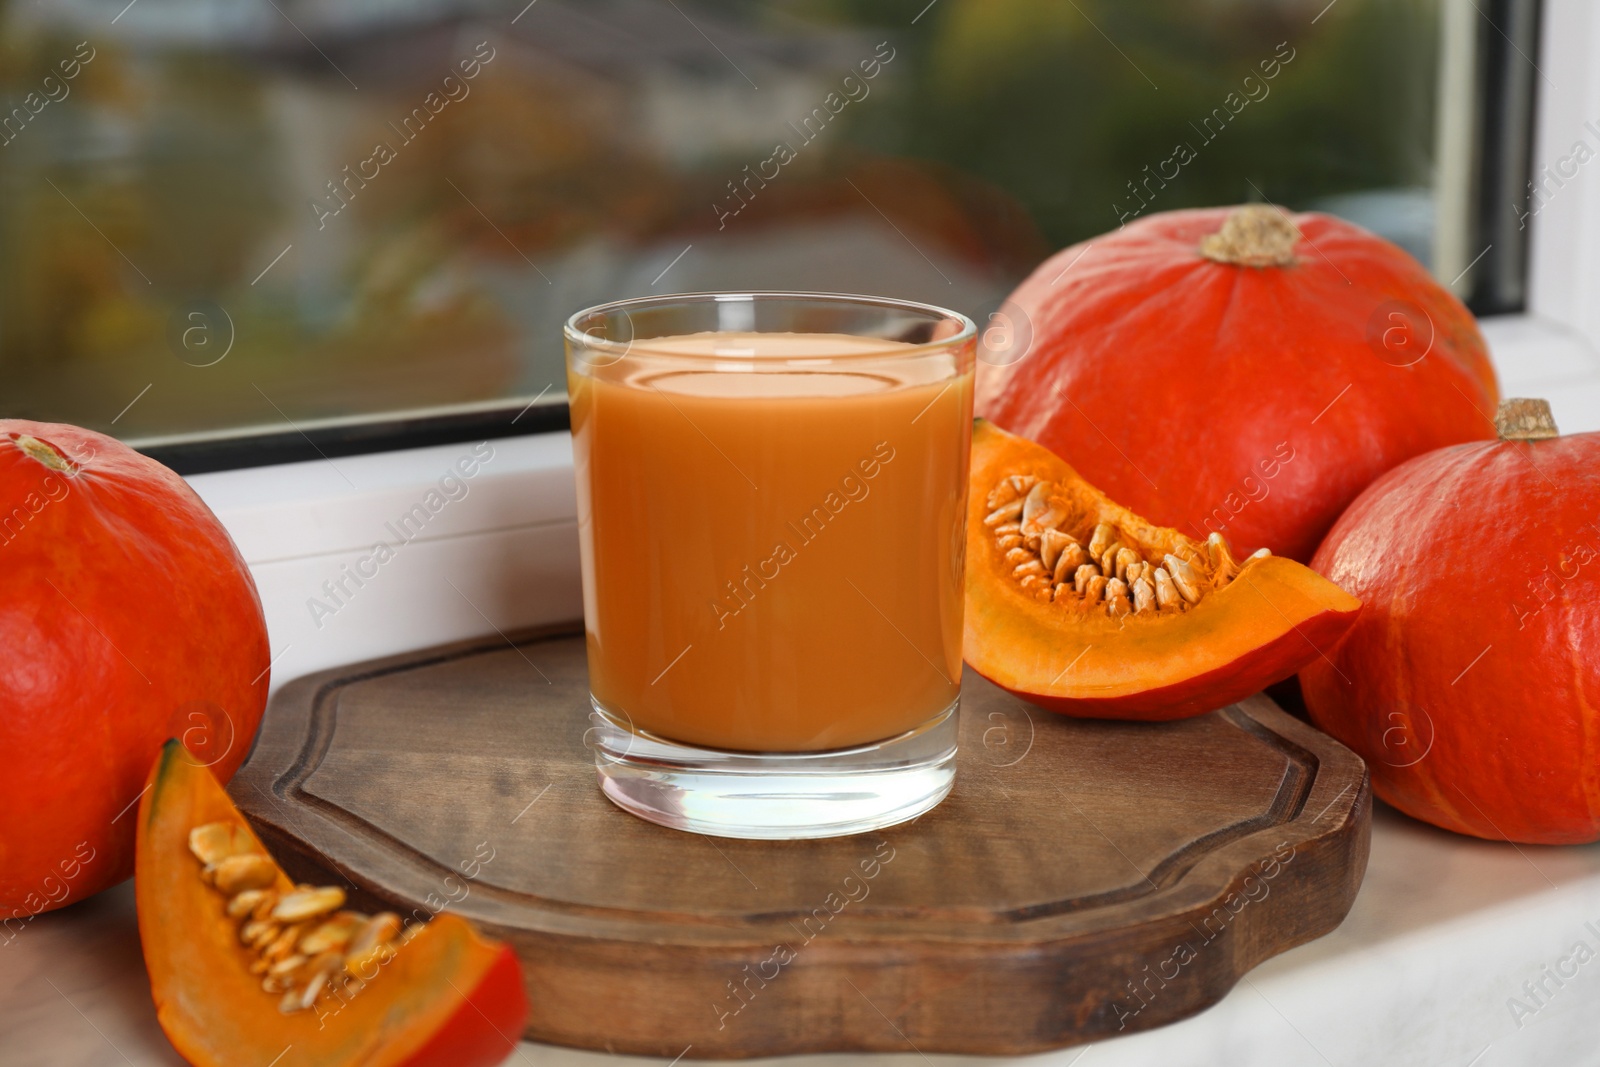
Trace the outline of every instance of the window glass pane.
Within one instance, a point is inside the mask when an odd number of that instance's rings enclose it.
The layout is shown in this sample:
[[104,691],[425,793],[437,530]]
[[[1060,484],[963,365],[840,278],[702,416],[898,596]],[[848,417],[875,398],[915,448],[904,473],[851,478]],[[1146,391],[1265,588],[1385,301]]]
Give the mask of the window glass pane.
[[813,0],[751,4],[748,0],[151,0],[0,5],[0,415],[77,422],[133,439],[494,402],[558,401],[564,390],[559,321],[587,304],[644,293],[747,288],[853,291],[926,300],[982,317],[1049,251],[1156,210],[1259,199],[1335,212],[1389,235],[1427,262],[1434,242],[1434,135],[1439,16],[1434,0],[933,0]]

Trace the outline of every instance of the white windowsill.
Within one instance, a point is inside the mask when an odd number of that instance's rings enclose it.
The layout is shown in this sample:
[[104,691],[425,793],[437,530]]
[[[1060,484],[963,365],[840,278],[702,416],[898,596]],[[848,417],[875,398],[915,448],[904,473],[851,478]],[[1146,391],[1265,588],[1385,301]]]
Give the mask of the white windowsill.
[[[582,617],[570,441],[564,432],[197,475],[188,481],[223,521],[252,570],[263,602],[274,660],[272,687],[314,670],[486,633]],[[372,549],[381,542],[393,548],[393,557],[378,565]],[[470,477],[460,477],[456,466],[486,454]],[[456,482],[440,485],[454,471]]]
[[1600,355],[1580,333],[1559,324],[1532,316],[1516,315],[1486,319],[1481,322],[1500,381],[1502,397],[1542,397],[1549,400],[1558,426],[1564,434],[1600,431]]

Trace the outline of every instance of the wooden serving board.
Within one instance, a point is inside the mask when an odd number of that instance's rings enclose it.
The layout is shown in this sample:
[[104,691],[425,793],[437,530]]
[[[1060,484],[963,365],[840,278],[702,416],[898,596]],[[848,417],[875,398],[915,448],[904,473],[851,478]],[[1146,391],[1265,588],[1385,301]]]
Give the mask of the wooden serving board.
[[1365,871],[1370,832],[1370,782],[1359,757],[1259,696],[1195,720],[1155,725],[1067,720],[1024,704],[969,672],[964,683],[959,774],[949,799],[914,823],[853,837],[791,843],[717,839],[661,828],[618,810],[600,794],[586,740],[590,725],[582,635],[568,628],[456,645],[317,674],[288,684],[272,700],[255,750],[229,790],[295,877],[350,885],[356,905],[423,917],[447,906],[517,947],[532,1007],[527,1037],[557,1044],[665,1057],[718,1058],[839,1050],[1025,1053],[1172,1022],[1216,1002],[1259,961],[1332,930],[1347,913]]

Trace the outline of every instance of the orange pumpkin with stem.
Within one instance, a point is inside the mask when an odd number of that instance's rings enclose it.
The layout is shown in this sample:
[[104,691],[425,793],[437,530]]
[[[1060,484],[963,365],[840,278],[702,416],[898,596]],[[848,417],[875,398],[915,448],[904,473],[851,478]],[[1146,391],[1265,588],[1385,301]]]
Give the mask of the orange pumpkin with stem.
[[0,689],[0,911],[7,919],[59,907],[121,881],[134,872],[133,812],[152,756],[166,738],[177,736],[225,781],[249,754],[265,705],[271,671],[266,625],[251,574],[219,521],[179,475],[110,437],[72,426],[0,419]]
[[1438,450],[1398,467],[1370,486],[1335,524],[1312,566],[1364,599],[1366,612],[1326,660],[1313,660],[1300,674],[1311,721],[1368,759],[1376,794],[1403,811],[1444,828],[1485,838],[1546,845],[1600,840],[1600,551],[1600,433],[1559,437],[1545,401],[1509,400],[1498,412],[1499,440]]

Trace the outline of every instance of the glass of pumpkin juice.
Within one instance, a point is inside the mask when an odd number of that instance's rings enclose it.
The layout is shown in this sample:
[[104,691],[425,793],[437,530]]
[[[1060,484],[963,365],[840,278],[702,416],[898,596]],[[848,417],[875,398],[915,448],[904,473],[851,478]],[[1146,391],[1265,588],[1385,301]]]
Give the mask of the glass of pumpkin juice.
[[565,326],[594,748],[601,789],[616,804],[653,822],[701,833],[745,838],[810,838],[855,833],[908,820],[939,803],[953,783],[961,661],[964,523],[973,397],[975,325],[959,313],[904,301],[823,294],[700,294],[622,301],[578,312]]

